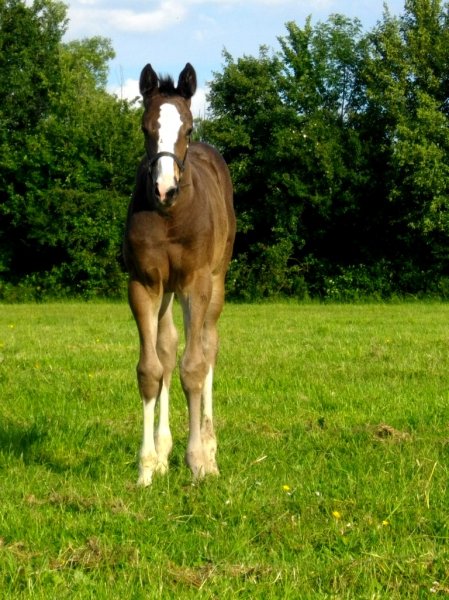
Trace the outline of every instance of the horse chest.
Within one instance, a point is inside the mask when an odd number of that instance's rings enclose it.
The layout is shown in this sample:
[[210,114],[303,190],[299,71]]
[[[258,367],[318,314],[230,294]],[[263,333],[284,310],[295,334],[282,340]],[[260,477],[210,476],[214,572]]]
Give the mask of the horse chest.
[[168,243],[166,249],[166,264],[167,270],[165,274],[165,287],[170,291],[178,291],[187,285],[193,273],[200,270],[204,269],[208,264],[207,248],[203,244],[187,243]]

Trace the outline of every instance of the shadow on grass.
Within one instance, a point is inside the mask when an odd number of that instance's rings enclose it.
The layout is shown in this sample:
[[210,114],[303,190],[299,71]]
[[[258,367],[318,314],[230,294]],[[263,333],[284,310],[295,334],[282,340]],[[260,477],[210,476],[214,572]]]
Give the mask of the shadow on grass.
[[20,461],[25,466],[40,466],[56,474],[70,473],[74,475],[86,477],[92,480],[99,480],[104,477],[105,465],[121,465],[123,469],[124,456],[127,462],[132,462],[137,450],[131,447],[130,441],[118,434],[112,434],[109,427],[96,424],[85,427],[71,427],[66,422],[61,432],[61,422],[57,425],[47,419],[42,419],[35,422],[27,422],[9,419],[0,423],[0,455],[11,457]]
[[0,452],[22,458],[26,462],[26,457],[30,455],[35,447],[42,444],[48,437],[48,431],[43,429],[38,423],[25,423],[11,420],[0,423]]

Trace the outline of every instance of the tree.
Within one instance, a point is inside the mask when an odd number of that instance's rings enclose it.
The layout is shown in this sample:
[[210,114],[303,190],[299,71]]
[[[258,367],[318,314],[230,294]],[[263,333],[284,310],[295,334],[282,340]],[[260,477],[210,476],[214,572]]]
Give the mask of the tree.
[[358,292],[378,294],[432,292],[447,288],[444,277],[449,276],[449,97],[449,5],[439,0],[406,0],[404,14],[395,19],[386,8],[383,19],[373,31],[364,33],[359,22],[337,14],[314,26],[309,18],[303,27],[287,22],[287,34],[279,38],[280,51],[271,55],[263,48],[258,59],[250,56],[235,60],[227,54],[223,72],[216,75],[211,88],[212,121],[202,128],[206,138],[219,145],[230,163],[236,185],[236,203],[240,233],[232,275],[236,292],[258,295],[304,290],[301,275],[312,294],[339,296],[339,286],[353,286]]
[[[9,46],[10,58],[0,53],[0,60],[21,63],[21,84],[17,85],[16,104],[20,120],[4,131],[1,159],[0,208],[0,275],[5,282],[40,290],[41,294],[119,294],[123,289],[123,277],[118,260],[127,205],[142,144],[137,110],[130,104],[106,93],[107,63],[114,53],[109,41],[98,37],[64,44],[61,40],[65,25],[65,10],[56,2],[35,2],[31,7],[15,0],[10,0],[2,7],[7,18],[0,20],[0,28],[7,25],[16,46]],[[48,37],[54,44],[43,44],[49,54],[43,58],[43,64],[51,60],[51,70],[42,85],[42,110],[33,115],[29,95],[29,87],[34,80],[32,60],[22,60],[22,56],[31,57],[33,52],[30,40],[42,40]],[[24,16],[31,33],[21,38],[17,35],[24,23],[17,18]],[[16,118],[12,109],[5,105],[3,112],[5,120]]]
[[[385,11],[382,22],[366,34],[358,21],[337,14],[314,26],[309,18],[302,27],[290,21],[275,53],[262,46],[257,57],[247,56],[235,59],[225,51],[223,70],[215,74],[210,89],[211,117],[198,123],[198,136],[218,146],[228,162],[234,182],[238,232],[228,285],[234,295],[246,298],[285,294],[349,297],[364,293],[380,295],[442,291],[449,296],[449,4],[439,0],[405,0],[404,14],[396,18]],[[134,105],[111,96],[106,91],[107,68],[114,51],[109,41],[98,37],[67,43],[62,41],[66,25],[66,7],[56,0],[0,0],[0,298],[11,284],[60,293],[109,294],[122,289],[123,277],[117,260],[125,212],[143,142],[140,133],[140,112]]]
[[[235,61],[225,53],[226,64],[222,74],[216,74],[211,86],[210,100],[213,120],[203,126],[203,134],[222,149],[230,165],[235,184],[239,234],[237,238],[236,250],[239,257],[234,261],[230,279],[235,280],[241,294],[266,295],[282,292],[290,293],[303,289],[301,272],[307,256],[317,253],[317,248],[336,246],[336,255],[344,254],[342,243],[329,238],[329,227],[339,215],[354,209],[348,189],[354,169],[354,161],[360,154],[357,137],[352,128],[352,114],[361,101],[358,78],[358,69],[364,50],[360,23],[334,14],[327,23],[312,27],[310,18],[303,29],[292,23],[287,24],[287,36],[279,38],[282,51],[271,55],[262,47],[258,58],[244,57]],[[340,241],[348,239],[342,235]]]
[[359,73],[367,51],[365,38],[359,21],[349,19],[341,15],[332,15],[327,21],[312,27],[310,17],[302,29],[294,23],[287,23],[287,36],[280,38],[284,76],[281,82],[282,96],[290,108],[292,118],[290,129],[296,135],[288,142],[283,163],[290,184],[294,180],[296,202],[302,201],[301,223],[304,252],[321,260],[325,258],[335,261],[356,260],[359,246],[357,233],[350,224],[360,220],[356,189],[366,182],[364,159],[357,126],[358,114],[364,98]]
[[447,248],[449,241],[449,120],[449,75],[449,16],[448,5],[443,6],[441,0],[406,0],[404,14],[399,18],[392,18],[386,11],[383,21],[371,35],[371,56],[366,68],[367,86],[367,114],[376,116],[376,123],[384,132],[384,144],[387,149],[385,170],[389,178],[387,193],[389,204],[390,235],[394,238],[391,248],[402,263],[413,263],[416,273],[446,273],[449,267]]
[[0,5],[0,216],[0,272],[8,272],[11,258],[14,254],[15,249],[8,239],[11,225],[8,203],[8,199],[24,192],[26,187],[25,164],[23,149],[26,137],[48,115],[51,99],[51,90],[58,86],[59,45],[65,29],[65,8],[62,3],[44,0],[36,1],[31,7],[19,0],[4,0]]
[[25,128],[31,129],[48,113],[51,94],[58,84],[59,45],[66,28],[66,8],[63,3],[52,0],[37,0],[30,6],[21,0],[3,0],[0,5],[0,129],[4,136],[12,133],[12,129],[21,131]]

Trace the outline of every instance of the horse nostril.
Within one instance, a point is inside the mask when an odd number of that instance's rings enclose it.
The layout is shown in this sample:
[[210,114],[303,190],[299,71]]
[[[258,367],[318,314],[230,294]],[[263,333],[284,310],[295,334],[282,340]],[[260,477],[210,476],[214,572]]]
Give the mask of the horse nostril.
[[176,195],[178,191],[178,188],[176,187],[172,187],[167,190],[165,196],[167,201],[172,201]]
[[154,187],[155,198],[156,198],[158,202],[166,206],[171,206],[174,202],[177,195],[179,191],[179,189],[177,185],[169,187],[165,190],[164,186],[161,187],[156,183]]

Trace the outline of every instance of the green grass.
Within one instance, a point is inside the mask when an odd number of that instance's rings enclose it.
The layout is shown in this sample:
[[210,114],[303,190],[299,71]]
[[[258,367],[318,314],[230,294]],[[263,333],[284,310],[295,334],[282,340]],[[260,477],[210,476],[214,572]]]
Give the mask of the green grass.
[[227,598],[422,598],[449,595],[449,305],[439,304],[369,305],[227,305],[221,321],[221,348],[215,383],[215,402],[221,476],[194,486],[183,460],[187,431],[186,405],[176,376],[172,396],[172,430],[175,442],[169,475],[155,479],[151,489],[136,488],[136,460],[141,434],[141,409],[134,375],[138,352],[136,329],[126,304],[0,305],[0,597],[52,599]]

